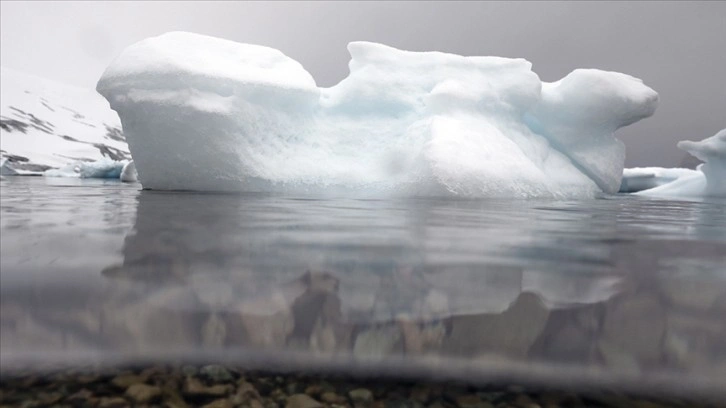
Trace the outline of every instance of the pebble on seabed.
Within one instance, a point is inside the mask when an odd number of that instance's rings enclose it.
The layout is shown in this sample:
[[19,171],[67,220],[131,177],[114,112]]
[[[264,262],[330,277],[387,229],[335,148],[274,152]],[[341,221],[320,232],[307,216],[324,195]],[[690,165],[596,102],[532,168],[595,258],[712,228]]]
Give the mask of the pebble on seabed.
[[160,367],[148,367],[144,369],[94,373],[76,371],[43,375],[37,374],[6,376],[0,379],[0,407],[89,407],[110,408],[162,406],[172,408],[204,407],[209,408],[488,408],[613,408],[718,407],[720,403],[666,400],[658,401],[611,393],[577,395],[571,392],[552,390],[528,390],[521,387],[477,388],[457,384],[351,379],[305,375],[273,375],[241,372],[233,368],[216,365],[197,367],[186,365],[178,368]]

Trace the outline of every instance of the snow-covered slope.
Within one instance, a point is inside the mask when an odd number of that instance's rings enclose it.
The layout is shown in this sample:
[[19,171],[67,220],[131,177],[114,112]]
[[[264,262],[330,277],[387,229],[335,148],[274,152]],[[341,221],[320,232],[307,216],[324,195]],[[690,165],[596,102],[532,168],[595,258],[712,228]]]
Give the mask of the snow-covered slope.
[[0,74],[0,154],[7,159],[3,166],[5,174],[14,171],[20,174],[39,173],[51,168],[59,168],[78,161],[97,161],[102,159],[121,160],[131,159],[117,114],[109,108],[108,103],[92,89],[79,88],[1,67]]

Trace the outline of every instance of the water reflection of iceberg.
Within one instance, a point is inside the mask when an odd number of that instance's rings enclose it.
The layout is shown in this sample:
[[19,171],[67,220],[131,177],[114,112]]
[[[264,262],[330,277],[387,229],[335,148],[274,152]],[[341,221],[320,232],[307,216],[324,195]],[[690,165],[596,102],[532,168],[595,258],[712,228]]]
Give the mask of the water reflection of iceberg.
[[[480,234],[487,229],[496,236],[488,250],[483,240],[449,241],[447,225],[483,216],[478,204],[462,202],[407,203],[399,207],[377,201],[320,201],[311,207],[310,203],[265,196],[236,197],[144,192],[140,196],[135,228],[125,240],[123,265],[107,268],[103,274],[112,279],[108,291],[126,290],[134,301],[110,293],[106,328],[115,332],[105,334],[119,345],[145,351],[167,346],[172,338],[179,347],[193,350],[238,348],[306,350],[315,353],[344,353],[368,359],[385,355],[448,354],[464,356],[491,353],[523,358],[542,336],[551,314],[559,309],[604,302],[616,293],[621,276],[603,273],[603,261],[595,267],[602,272],[577,275],[556,270],[553,263],[541,262],[536,270],[516,263],[522,254],[505,259],[496,259],[505,247],[515,251],[535,239],[540,246],[547,245],[542,232],[532,228],[529,217],[507,224],[507,234],[496,234],[501,225],[488,221],[467,232]],[[582,262],[593,256],[590,248],[577,258]],[[387,232],[382,243],[380,228]],[[431,220],[453,218],[441,223]],[[607,256],[599,249],[596,256]]]
[[[604,260],[610,252],[597,248],[570,248],[571,258],[597,272],[575,274],[568,271],[571,266],[532,251],[520,249],[533,247],[533,241],[545,252],[548,244],[551,248],[567,245],[559,240],[551,242],[525,218],[516,223],[508,222],[506,235],[498,232],[499,225],[480,226],[468,232],[481,235],[462,242],[449,239],[445,224],[430,221],[444,217],[458,218],[477,209],[469,204],[441,202],[385,208],[383,203],[372,201],[329,202],[313,207],[297,201],[263,196],[240,199],[228,196],[145,193],[140,196],[135,228],[124,241],[124,265],[104,271],[106,276],[120,276],[161,288],[175,281],[196,292],[206,291],[219,309],[227,308],[234,299],[247,299],[291,285],[309,270],[326,271],[337,281],[343,318],[354,321],[384,321],[402,314],[414,319],[442,318],[451,314],[500,313],[509,308],[523,291],[536,293],[549,305],[583,304],[603,301],[613,295],[622,275],[609,273],[613,268]],[[483,242],[488,232],[497,237]],[[511,251],[507,258],[501,258],[505,248]],[[528,265],[531,260],[540,262],[534,268]],[[326,211],[310,211],[322,207]]]
[[[440,367],[468,367],[491,372],[539,364],[574,367],[575,372],[611,373],[615,378],[652,378],[652,373],[689,373],[690,378],[726,378],[726,328],[720,318],[726,304],[726,283],[709,279],[709,302],[694,301],[702,290],[683,291],[683,276],[670,274],[669,268],[683,268],[683,259],[725,252],[721,242],[647,240],[607,231],[608,241],[595,238],[603,234],[603,226],[613,225],[617,213],[590,209],[586,213],[567,203],[503,202],[317,200],[313,202],[268,196],[203,195],[143,192],[139,197],[136,221],[123,246],[123,263],[103,269],[103,284],[88,293],[77,292],[76,302],[63,308],[29,307],[16,297],[2,297],[3,353],[32,337],[34,347],[70,356],[96,350],[100,359],[113,355],[164,359],[171,353],[191,358],[220,352],[247,362],[251,352],[259,361],[285,363],[286,353],[299,353],[319,363],[344,358],[347,364],[384,364],[398,358],[400,371],[433,358]],[[576,220],[564,234],[561,228],[563,218]]]
[[[177,292],[165,306],[148,308],[143,301],[132,308],[164,311],[175,317],[160,319],[176,325],[176,338],[187,338],[191,349],[297,350],[320,356],[347,355],[365,362],[393,356],[441,356],[574,364],[633,373],[672,369],[725,370],[718,362],[705,367],[702,357],[721,355],[717,348],[698,349],[690,346],[700,339],[710,344],[726,337],[726,331],[706,332],[684,326],[683,313],[662,298],[667,281],[659,281],[655,272],[662,269],[662,259],[650,248],[663,242],[635,241],[624,237],[608,242],[592,238],[605,225],[616,225],[616,212],[587,215],[564,203],[555,211],[535,211],[536,204],[520,204],[521,219],[497,220],[505,204],[511,214],[511,203],[435,202],[404,203],[322,200],[314,203],[263,196],[238,198],[179,195],[170,201],[167,194],[143,193],[140,198],[135,231],[127,237],[123,264],[116,274],[157,293],[148,299],[164,299],[164,293]],[[685,322],[724,329],[706,309]],[[703,246],[680,242],[673,245],[670,253],[675,257],[698,253]],[[554,232],[564,216],[578,220],[567,234]],[[142,349],[161,345],[167,340],[146,338],[136,344]]]

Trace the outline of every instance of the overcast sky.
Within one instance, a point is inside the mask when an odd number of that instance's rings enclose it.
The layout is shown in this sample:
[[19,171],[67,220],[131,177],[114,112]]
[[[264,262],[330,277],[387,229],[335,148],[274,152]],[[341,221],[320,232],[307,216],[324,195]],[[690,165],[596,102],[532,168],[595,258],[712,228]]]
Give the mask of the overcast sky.
[[126,46],[145,38],[177,29],[277,48],[303,64],[321,86],[332,86],[348,74],[346,43],[356,40],[376,41],[407,50],[436,50],[466,55],[491,55],[526,58],[534,63],[533,69],[544,81],[553,81],[580,67],[619,71],[639,77],[661,94],[661,102],[655,116],[618,132],[628,148],[627,166],[646,165],[678,166],[685,154],[674,147],[682,139],[701,140],[726,127],[726,2],[624,2],[414,2],[196,2],[184,1],[140,2],[102,1],[0,2],[0,63],[5,66],[79,86],[93,87],[104,69]]

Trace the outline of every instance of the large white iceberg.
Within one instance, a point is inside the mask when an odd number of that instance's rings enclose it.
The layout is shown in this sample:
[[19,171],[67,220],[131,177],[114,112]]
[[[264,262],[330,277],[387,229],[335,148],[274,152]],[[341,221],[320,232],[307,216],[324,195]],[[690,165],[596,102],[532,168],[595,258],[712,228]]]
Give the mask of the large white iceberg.
[[680,141],[677,146],[705,162],[698,166],[697,170],[681,175],[671,182],[638,192],[639,195],[670,197],[726,197],[726,128],[715,135],[699,142],[689,141]]
[[383,194],[533,197],[575,197],[618,192],[624,163],[624,145],[612,135],[617,129],[654,114],[659,95],[636,78],[624,74],[594,70],[576,70],[555,83],[542,83],[527,60],[492,57],[467,57],[437,52],[409,52],[370,42],[350,42],[350,75],[332,88],[319,88],[302,65],[274,49],[182,32],[174,32],[141,41],[127,48],[107,69],[96,87],[118,113],[141,181],[145,188],[220,191],[352,192]]

